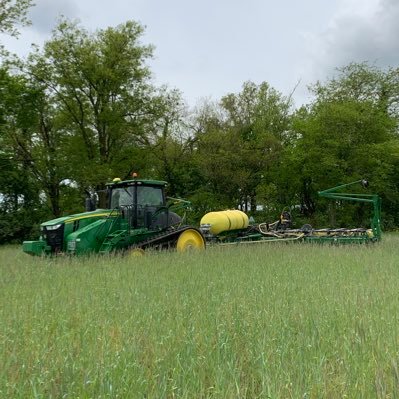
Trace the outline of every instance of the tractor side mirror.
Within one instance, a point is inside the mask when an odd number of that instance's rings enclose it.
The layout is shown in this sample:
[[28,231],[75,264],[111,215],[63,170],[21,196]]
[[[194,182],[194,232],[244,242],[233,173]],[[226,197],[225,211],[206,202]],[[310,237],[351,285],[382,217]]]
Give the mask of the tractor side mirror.
[[91,197],[86,197],[85,202],[85,208],[86,212],[94,211],[96,209],[96,205],[94,199]]

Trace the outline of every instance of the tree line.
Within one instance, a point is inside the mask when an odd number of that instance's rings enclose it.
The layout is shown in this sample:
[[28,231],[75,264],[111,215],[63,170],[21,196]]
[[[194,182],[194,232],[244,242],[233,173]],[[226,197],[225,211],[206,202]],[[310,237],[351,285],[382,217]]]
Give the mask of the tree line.
[[5,54],[0,69],[0,243],[35,237],[40,221],[82,211],[87,191],[101,190],[114,177],[128,178],[135,171],[142,177],[167,180],[169,196],[189,199],[192,203],[191,221],[195,224],[206,211],[240,207],[260,221],[274,221],[284,207],[292,212],[298,224],[309,223],[319,226],[356,226],[369,223],[370,210],[357,204],[331,203],[317,197],[318,190],[366,177],[370,182],[370,192],[379,194],[383,201],[383,222],[386,229],[399,226],[399,67],[381,69],[366,63],[352,63],[338,70],[335,76],[310,86],[313,101],[295,109],[291,96],[280,93],[267,83],[244,82],[240,92],[228,94],[215,102],[205,100],[194,109],[187,108],[180,91],[154,85],[148,62],[154,51],[153,47],[142,43],[143,27],[134,21],[92,32],[64,18],[58,25],[51,38],[41,47],[36,47],[24,60]]

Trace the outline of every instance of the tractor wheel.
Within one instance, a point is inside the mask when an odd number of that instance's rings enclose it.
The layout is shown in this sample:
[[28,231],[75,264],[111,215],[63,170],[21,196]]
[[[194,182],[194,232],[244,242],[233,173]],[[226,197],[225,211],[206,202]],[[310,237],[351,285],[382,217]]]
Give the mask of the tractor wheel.
[[180,234],[177,240],[176,247],[178,252],[184,252],[192,250],[203,250],[205,247],[205,242],[203,237],[197,230],[193,229],[187,229]]
[[134,248],[129,251],[129,256],[132,257],[138,257],[143,256],[145,255],[145,251],[141,248]]

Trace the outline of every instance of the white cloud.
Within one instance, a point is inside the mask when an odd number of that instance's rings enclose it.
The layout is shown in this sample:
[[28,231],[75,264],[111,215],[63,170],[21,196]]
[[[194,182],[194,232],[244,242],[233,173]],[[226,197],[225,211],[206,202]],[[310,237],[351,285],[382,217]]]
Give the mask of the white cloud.
[[309,95],[305,86],[332,75],[336,68],[354,61],[367,61],[382,66],[399,66],[399,0],[309,0],[302,2],[287,0],[276,2],[261,0],[225,0],[193,2],[185,0],[114,0],[36,0],[37,5],[31,10],[32,26],[21,30],[21,40],[0,37],[8,49],[22,55],[27,54],[32,41],[40,45],[49,38],[60,14],[72,19],[79,18],[83,26],[91,31],[108,26],[114,26],[129,19],[141,21],[147,28],[142,42],[155,44],[155,58],[150,64],[157,83],[180,88],[191,105],[199,98],[210,96],[216,99],[229,92],[238,91],[245,80],[257,82],[266,81],[284,94],[289,94],[300,78],[301,82],[294,96],[298,104],[309,101]]
[[395,0],[382,0],[365,2],[358,0],[352,0],[350,3],[346,2],[342,7],[332,18],[325,31],[320,35],[310,35],[307,40],[308,46],[309,61],[306,65],[309,74],[319,78],[332,73],[335,68],[346,65],[351,62],[362,62],[366,61],[381,67],[395,66],[399,64],[399,19],[399,2]]
[[73,19],[77,18],[79,15],[79,9],[76,2],[73,0],[36,0],[34,5],[31,9],[29,15],[32,22],[32,28],[40,33],[46,35],[55,27],[60,16],[64,16]]

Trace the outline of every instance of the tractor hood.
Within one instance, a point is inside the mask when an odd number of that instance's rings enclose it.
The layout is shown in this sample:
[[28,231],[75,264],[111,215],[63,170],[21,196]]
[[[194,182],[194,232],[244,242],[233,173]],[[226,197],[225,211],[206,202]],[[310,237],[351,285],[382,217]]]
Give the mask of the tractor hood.
[[97,209],[97,210],[89,212],[80,213],[78,214],[70,215],[47,221],[41,224],[42,227],[49,227],[64,224],[72,223],[79,220],[92,218],[103,217],[108,217],[111,212],[111,210],[107,209]]
[[102,219],[106,219],[112,211],[108,209],[98,209],[94,211],[81,213],[58,218],[47,221],[41,224],[41,235],[39,240],[35,241],[23,241],[23,251],[32,255],[53,254],[61,253],[66,251],[68,236],[88,228],[89,225],[93,225]]

